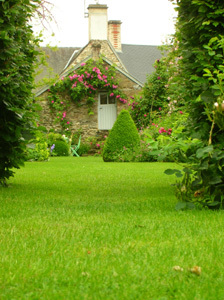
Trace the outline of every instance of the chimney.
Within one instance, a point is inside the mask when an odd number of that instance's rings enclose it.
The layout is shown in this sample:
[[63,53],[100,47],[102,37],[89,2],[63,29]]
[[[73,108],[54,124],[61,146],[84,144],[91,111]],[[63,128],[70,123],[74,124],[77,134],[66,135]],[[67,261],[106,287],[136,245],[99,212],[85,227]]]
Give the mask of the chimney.
[[122,22],[120,21],[113,20],[108,22],[108,38],[109,40],[112,44],[116,51],[121,52],[122,52],[121,41],[121,26]]
[[89,24],[89,41],[92,40],[107,40],[108,30],[108,24],[107,9],[107,5],[97,4],[90,4],[88,8],[89,14],[88,12]]
[[98,42],[94,42],[92,45],[92,56],[93,60],[98,60],[100,55],[101,45],[101,44],[96,43]]

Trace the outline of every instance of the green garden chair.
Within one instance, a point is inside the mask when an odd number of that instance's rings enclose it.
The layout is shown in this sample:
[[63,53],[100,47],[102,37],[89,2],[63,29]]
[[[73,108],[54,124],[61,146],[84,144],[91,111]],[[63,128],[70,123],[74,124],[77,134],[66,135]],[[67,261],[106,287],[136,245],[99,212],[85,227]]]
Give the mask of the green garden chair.
[[71,145],[70,149],[73,156],[75,156],[79,157],[79,156],[77,152],[80,146],[81,142],[81,134],[78,141],[78,144],[76,145]]

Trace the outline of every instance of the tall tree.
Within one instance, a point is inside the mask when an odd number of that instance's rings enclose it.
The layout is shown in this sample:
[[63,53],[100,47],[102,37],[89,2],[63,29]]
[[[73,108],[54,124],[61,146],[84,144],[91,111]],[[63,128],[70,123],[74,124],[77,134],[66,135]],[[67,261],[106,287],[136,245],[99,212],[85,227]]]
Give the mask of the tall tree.
[[34,10],[36,10],[40,2],[39,0],[1,0],[0,3],[0,184],[5,185],[8,178],[13,175],[13,168],[18,168],[23,164],[25,144],[22,135],[23,130],[32,123],[30,108],[32,101],[33,75],[34,69],[34,64],[37,54],[35,47],[39,41],[34,39],[32,29],[29,23],[30,18]]

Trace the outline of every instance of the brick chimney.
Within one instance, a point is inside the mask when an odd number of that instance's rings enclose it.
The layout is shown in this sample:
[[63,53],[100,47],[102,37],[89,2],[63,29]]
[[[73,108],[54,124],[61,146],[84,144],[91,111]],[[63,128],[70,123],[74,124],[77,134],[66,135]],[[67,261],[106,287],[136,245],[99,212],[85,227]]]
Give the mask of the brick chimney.
[[109,40],[112,44],[116,51],[121,52],[122,52],[121,39],[121,26],[122,22],[120,21],[112,20],[108,22],[108,38]]
[[89,41],[92,40],[107,40],[108,34],[108,22],[107,9],[108,9],[107,5],[97,4],[90,4],[88,8],[89,28]]

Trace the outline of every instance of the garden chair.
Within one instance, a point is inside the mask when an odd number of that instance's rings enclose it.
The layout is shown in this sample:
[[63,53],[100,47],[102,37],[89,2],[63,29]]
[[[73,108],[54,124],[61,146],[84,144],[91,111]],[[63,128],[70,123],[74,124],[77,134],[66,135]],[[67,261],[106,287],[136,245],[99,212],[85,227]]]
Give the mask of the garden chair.
[[74,155],[78,157],[79,157],[78,153],[77,152],[80,146],[81,142],[81,134],[78,141],[78,144],[76,145],[72,145],[71,144],[70,149],[73,157]]

